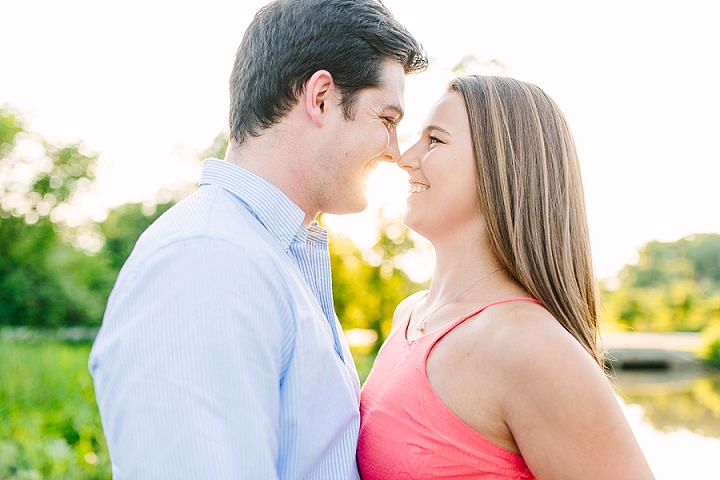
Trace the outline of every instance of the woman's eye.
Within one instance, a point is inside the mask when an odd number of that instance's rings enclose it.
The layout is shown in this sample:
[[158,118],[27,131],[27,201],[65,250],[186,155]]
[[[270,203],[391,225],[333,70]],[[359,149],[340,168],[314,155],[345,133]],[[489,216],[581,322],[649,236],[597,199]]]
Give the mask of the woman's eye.
[[397,125],[397,124],[394,119],[393,119],[389,117],[384,117],[383,120],[385,122],[386,126],[386,128],[390,131],[394,129]]
[[443,143],[443,142],[438,139],[439,138],[433,136],[429,136],[429,142],[432,146],[432,144]]

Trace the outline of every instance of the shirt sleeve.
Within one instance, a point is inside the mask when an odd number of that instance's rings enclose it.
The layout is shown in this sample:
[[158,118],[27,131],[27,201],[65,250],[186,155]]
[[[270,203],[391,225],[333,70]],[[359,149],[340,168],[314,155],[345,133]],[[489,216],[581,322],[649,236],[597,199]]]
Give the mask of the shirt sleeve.
[[229,242],[199,237],[175,243],[140,261],[136,261],[121,275],[110,299],[102,328],[91,353],[90,366],[95,381],[96,393],[116,479],[179,478],[277,478],[279,440],[280,384],[291,351],[294,331],[290,307],[284,299],[281,275],[271,262],[264,262],[256,254]]

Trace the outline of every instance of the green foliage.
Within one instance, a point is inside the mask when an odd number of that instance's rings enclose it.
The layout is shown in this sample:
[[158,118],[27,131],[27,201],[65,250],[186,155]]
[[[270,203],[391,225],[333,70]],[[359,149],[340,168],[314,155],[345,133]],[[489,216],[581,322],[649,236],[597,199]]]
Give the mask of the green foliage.
[[[720,368],[720,320],[716,321],[703,331],[702,336],[703,344],[700,352],[700,357],[707,361],[709,365]],[[717,411],[720,417],[720,407]]]
[[[106,220],[99,225],[89,224],[73,230],[54,219],[58,210],[67,207],[72,198],[90,187],[97,156],[82,144],[55,145],[34,134],[27,133],[19,116],[6,108],[0,108],[0,325],[24,325],[47,327],[100,324],[106,302],[118,272],[142,231],[174,202],[168,202],[149,209],[141,204],[129,204],[110,211]],[[88,231],[105,240],[105,246],[93,255],[72,246],[73,241]]]
[[[623,395],[625,403],[632,404],[637,404],[643,407],[645,418],[659,431],[688,430],[697,434],[709,437],[720,438],[720,377],[716,374],[707,374],[701,376],[684,378],[679,376],[674,382],[659,383],[653,387],[638,388],[633,392]],[[652,379],[647,378],[645,384],[653,385]]]
[[89,345],[69,345],[52,341],[29,343],[0,340],[0,478],[7,479],[53,478],[62,479],[110,479],[110,462],[95,400],[92,382],[87,366]]
[[370,350],[376,353],[391,330],[393,313],[399,302],[409,295],[424,287],[410,280],[406,274],[396,266],[396,259],[414,246],[406,228],[397,220],[392,222],[379,215],[380,225],[377,244],[371,251],[361,252],[349,238],[339,235],[330,235],[330,255],[333,278],[333,291],[336,312],[344,329],[358,328],[371,329],[377,333],[377,340]]
[[364,383],[368,376],[372,367],[377,354],[377,352],[372,352],[368,353],[365,349],[357,349],[353,348],[351,353],[356,367],[361,386]]
[[84,297],[83,292],[70,282],[69,267],[83,261],[84,255],[69,248],[61,239],[55,224],[51,220],[54,211],[64,205],[75,192],[88,186],[94,178],[93,169],[97,157],[80,143],[67,145],[54,145],[37,136],[26,133],[21,119],[7,108],[0,108],[0,217],[0,325],[35,325],[52,326],[91,323],[100,308],[99,302]]
[[12,217],[0,220],[0,325],[25,325],[47,327],[100,324],[107,300],[119,271],[141,233],[158,217],[171,206],[173,202],[157,205],[151,213],[141,204],[127,204],[110,211],[106,220],[98,226],[98,231],[105,237],[105,245],[97,254],[89,255],[64,242],[51,222],[43,221],[29,226],[22,218]]
[[49,216],[56,208],[69,200],[74,193],[88,189],[94,179],[94,170],[98,155],[91,151],[81,142],[69,144],[57,145],[47,141],[38,135],[25,132],[23,123],[17,115],[4,108],[0,108],[0,185],[0,216],[7,219],[10,215],[24,218],[27,224],[35,224],[39,219]]
[[681,239],[675,242],[667,243],[654,241],[646,244],[640,252],[638,264],[626,266],[622,273],[626,284],[634,288],[655,288],[667,286],[685,280],[694,281],[701,293],[720,292],[720,234],[698,234]]
[[206,150],[202,153],[201,157],[203,160],[209,158],[224,159],[227,149],[228,143],[228,139],[229,135],[226,133],[219,133],[215,138],[211,146]]
[[672,243],[650,242],[640,252],[637,264],[626,266],[620,274],[620,287],[612,291],[603,285],[601,291],[609,317],[605,321],[638,331],[700,331],[720,321],[720,234],[697,234]]
[[149,211],[141,204],[125,204],[109,212],[107,218],[100,226],[100,230],[105,238],[105,246],[101,253],[107,260],[115,275],[115,277],[131,252],[137,240],[143,231],[163,213],[169,209],[175,203],[171,201],[162,204],[156,205]]
[[[27,225],[21,217],[0,218],[0,325],[43,325],[47,326],[74,325],[89,322],[85,313],[71,293],[72,287],[66,284],[65,264],[54,261],[62,251],[68,249],[59,240],[57,235],[49,222],[43,222],[33,225]],[[81,254],[76,253],[73,257],[78,258]]]
[[17,114],[6,107],[2,107],[0,110],[0,149],[4,149],[6,146],[10,146],[12,145],[17,134],[21,132],[23,129],[21,120]]

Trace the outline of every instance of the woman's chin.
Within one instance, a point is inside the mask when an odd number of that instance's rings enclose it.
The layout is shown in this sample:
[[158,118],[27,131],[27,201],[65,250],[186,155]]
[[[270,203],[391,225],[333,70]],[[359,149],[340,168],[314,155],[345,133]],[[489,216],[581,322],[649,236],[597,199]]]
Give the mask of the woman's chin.
[[402,220],[403,224],[412,230],[421,235],[422,235],[422,222],[420,222],[417,214],[411,209],[406,209],[402,216]]

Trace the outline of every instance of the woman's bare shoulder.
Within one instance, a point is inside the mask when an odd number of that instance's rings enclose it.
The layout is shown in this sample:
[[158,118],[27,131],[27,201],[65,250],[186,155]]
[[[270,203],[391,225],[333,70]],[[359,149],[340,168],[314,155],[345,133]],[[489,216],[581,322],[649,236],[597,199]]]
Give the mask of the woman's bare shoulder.
[[[653,477],[624,417],[603,369],[598,365],[590,353],[543,307],[529,302],[512,302],[491,311],[498,334],[496,339],[501,344],[492,348],[493,363],[500,371],[498,378],[503,379],[501,408],[505,421],[526,461],[537,477],[556,477],[581,478],[590,471],[593,478],[642,479]],[[613,464],[608,464],[607,458],[617,459]],[[558,451],[567,453],[558,457]]]
[[[509,368],[527,370],[528,363],[547,365],[548,369],[559,368],[566,364],[567,360],[572,359],[597,368],[597,364],[576,338],[569,333],[550,312],[537,303],[526,301],[514,301],[490,307],[485,314],[495,327],[498,347],[495,354],[502,356],[503,364]],[[536,361],[543,358],[543,362]]]

